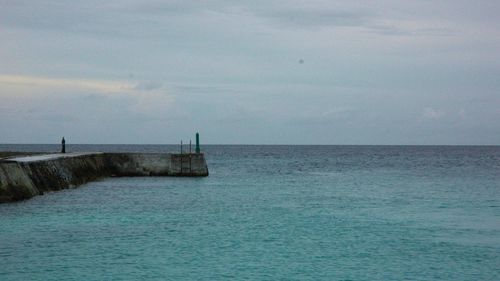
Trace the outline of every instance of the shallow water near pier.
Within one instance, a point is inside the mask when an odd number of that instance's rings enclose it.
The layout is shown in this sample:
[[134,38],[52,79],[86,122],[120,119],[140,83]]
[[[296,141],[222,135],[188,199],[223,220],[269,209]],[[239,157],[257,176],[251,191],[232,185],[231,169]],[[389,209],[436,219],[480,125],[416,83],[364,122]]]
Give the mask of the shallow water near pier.
[[[430,146],[204,146],[211,175],[206,178],[111,178],[86,184],[78,188],[54,192],[22,202],[0,205],[0,280],[323,280],[497,280],[500,275],[500,147]],[[179,150],[174,146],[75,145],[67,147],[73,151],[109,151],[162,152]],[[43,145],[0,145],[0,150],[46,151],[57,150],[57,146]]]

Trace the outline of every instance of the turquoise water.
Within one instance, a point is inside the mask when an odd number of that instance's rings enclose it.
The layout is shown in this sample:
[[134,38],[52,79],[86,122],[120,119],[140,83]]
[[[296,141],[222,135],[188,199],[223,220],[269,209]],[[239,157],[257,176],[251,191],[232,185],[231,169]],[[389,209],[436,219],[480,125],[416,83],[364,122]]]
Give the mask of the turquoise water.
[[[209,178],[112,178],[87,184],[76,189],[51,193],[18,203],[0,205],[0,280],[500,280],[500,147],[299,146],[206,146],[210,174]],[[73,150],[141,151],[161,151],[176,148],[157,146],[72,146]],[[40,146],[35,148],[50,150],[50,146]],[[31,146],[18,149],[37,150]]]

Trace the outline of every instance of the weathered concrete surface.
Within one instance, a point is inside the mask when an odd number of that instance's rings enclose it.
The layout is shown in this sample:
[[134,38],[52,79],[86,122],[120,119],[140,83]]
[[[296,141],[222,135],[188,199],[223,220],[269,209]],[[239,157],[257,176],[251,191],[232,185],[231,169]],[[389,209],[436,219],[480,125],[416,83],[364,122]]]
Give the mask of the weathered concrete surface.
[[101,153],[74,153],[70,154],[55,154],[5,159],[0,162],[0,202],[7,202],[25,199],[50,191],[74,187],[93,180],[110,175],[112,171],[112,167],[107,164],[105,155]]
[[0,159],[4,158],[13,157],[17,156],[18,157],[23,156],[27,156],[41,154],[43,153],[39,152],[28,152],[10,151],[0,151]]
[[199,153],[200,154],[171,154],[171,175],[176,176],[208,176],[208,168],[203,154]]
[[51,191],[74,187],[90,181],[109,176],[208,176],[208,168],[203,154],[187,154],[179,155],[175,154],[147,153],[68,153],[66,154],[51,154],[4,159],[0,160],[0,203],[22,200]]
[[155,153],[106,153],[108,165],[113,168],[113,176],[171,176],[171,154]]
[[20,200],[33,197],[42,193],[36,187],[24,168],[22,167],[20,163],[13,162],[11,163],[0,163],[0,203]]
[[209,175],[208,168],[203,154],[185,154],[139,153],[106,153],[106,157],[109,162],[109,166],[114,168],[114,175],[119,176],[179,176],[200,177]]

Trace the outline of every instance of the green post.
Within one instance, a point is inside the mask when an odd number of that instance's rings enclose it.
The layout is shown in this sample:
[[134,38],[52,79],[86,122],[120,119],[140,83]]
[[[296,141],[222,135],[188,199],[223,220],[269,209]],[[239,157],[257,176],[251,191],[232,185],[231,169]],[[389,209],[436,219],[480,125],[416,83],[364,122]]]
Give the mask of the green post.
[[196,153],[200,153],[199,137],[199,133],[197,131],[196,136],[196,142],[195,151]]

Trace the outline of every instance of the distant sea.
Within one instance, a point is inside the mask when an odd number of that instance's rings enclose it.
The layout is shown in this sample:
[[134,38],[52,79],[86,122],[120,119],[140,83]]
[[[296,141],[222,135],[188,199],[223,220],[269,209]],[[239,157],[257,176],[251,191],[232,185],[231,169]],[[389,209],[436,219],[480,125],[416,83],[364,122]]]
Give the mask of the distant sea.
[[[0,205],[0,280],[338,280],[500,280],[500,146],[228,146],[201,146],[207,157],[210,173],[208,178],[111,178],[89,183],[78,188],[50,193],[22,202]],[[68,151],[102,151],[179,152],[180,146],[142,145],[68,145]],[[58,145],[0,145],[0,150],[57,151]]]

